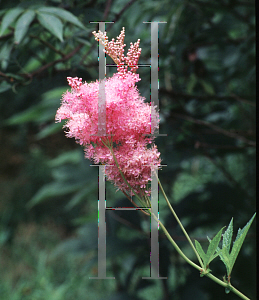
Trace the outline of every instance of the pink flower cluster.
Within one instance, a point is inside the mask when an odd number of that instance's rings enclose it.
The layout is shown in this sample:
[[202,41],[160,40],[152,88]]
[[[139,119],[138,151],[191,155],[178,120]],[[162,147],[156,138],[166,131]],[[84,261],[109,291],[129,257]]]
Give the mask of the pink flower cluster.
[[[62,103],[56,114],[56,123],[66,118],[67,122],[65,125],[67,137],[74,137],[78,143],[84,146],[86,158],[93,160],[96,164],[100,163],[106,165],[106,173],[107,179],[113,182],[119,189],[132,195],[132,191],[125,182],[121,175],[119,170],[115,164],[114,155],[125,178],[136,193],[142,193],[148,190],[147,184],[151,179],[151,166],[159,166],[161,162],[160,155],[155,145],[152,144],[154,138],[150,135],[158,126],[159,118],[154,106],[144,102],[144,98],[140,96],[139,92],[136,86],[136,82],[140,80],[138,75],[130,72],[120,72],[105,80],[106,108],[106,136],[98,136],[98,108],[99,82],[82,83],[82,79],[68,77],[68,81],[72,91],[67,91],[63,96]],[[134,48],[131,48],[133,57]]]

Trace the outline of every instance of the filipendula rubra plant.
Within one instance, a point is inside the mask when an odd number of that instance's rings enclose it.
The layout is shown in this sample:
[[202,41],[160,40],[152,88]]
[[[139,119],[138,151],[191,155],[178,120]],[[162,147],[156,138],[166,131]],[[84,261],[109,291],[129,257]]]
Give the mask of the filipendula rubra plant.
[[[84,146],[86,158],[93,160],[95,164],[101,164],[106,165],[105,170],[106,178],[113,183],[136,206],[132,199],[134,194],[142,206],[147,208],[144,213],[152,216],[157,221],[169,240],[184,260],[198,270],[201,276],[206,276],[225,288],[226,293],[233,292],[243,299],[249,299],[230,284],[230,277],[233,266],[255,214],[244,228],[239,231],[230,253],[230,247],[233,230],[233,222],[230,223],[223,236],[222,249],[219,248],[223,227],[211,241],[206,254],[199,243],[195,240],[195,247],[172,207],[164,191],[159,179],[157,178],[161,190],[172,213],[176,219],[197,257],[199,265],[190,260],[181,250],[169,234],[165,227],[152,211],[149,186],[152,169],[161,167],[161,159],[152,135],[159,124],[159,116],[155,106],[144,102],[144,98],[140,96],[136,83],[141,80],[136,72],[138,68],[138,62],[141,52],[139,46],[140,40],[130,46],[126,56],[124,56],[124,43],[125,31],[124,27],[116,40],[109,41],[106,32],[93,32],[95,38],[104,46],[106,54],[110,56],[117,65],[117,72],[112,77],[105,79],[106,115],[106,132],[104,136],[98,135],[98,100],[100,82],[83,83],[81,78],[67,78],[72,91],[67,91],[63,96],[62,103],[56,114],[56,122],[66,119],[65,129],[67,137],[74,137],[79,144]],[[218,256],[224,261],[227,271],[227,277],[222,281],[211,274],[209,267],[210,262]]]

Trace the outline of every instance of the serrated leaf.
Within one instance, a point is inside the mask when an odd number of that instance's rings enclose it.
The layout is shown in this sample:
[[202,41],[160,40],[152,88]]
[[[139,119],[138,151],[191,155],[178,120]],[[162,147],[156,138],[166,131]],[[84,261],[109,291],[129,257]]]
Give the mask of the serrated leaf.
[[70,12],[65,10],[61,8],[53,7],[42,7],[37,10],[40,12],[41,12],[49,14],[53,14],[64,20],[73,24],[83,29],[85,29],[84,25],[79,21],[79,19]]
[[209,263],[219,254],[215,254],[215,252],[218,246],[221,239],[222,231],[224,227],[223,227],[210,242],[209,246],[207,251],[206,258],[205,266],[209,265]]
[[229,277],[232,271],[235,262],[237,257],[245,238],[248,231],[256,214],[256,212],[253,216],[243,229],[238,229],[238,233],[232,248],[231,253],[229,253],[230,251],[230,246],[232,238],[233,232],[233,218],[232,218],[228,227],[226,231],[223,236],[223,241],[222,248],[221,250],[218,246],[216,250],[226,267],[228,277]]
[[33,20],[35,16],[35,12],[32,10],[27,10],[21,15],[17,21],[15,26],[14,39],[15,43],[19,44],[24,37],[28,30],[30,24]]
[[38,19],[41,25],[47,29],[50,33],[54,35],[62,42],[63,42],[63,25],[59,18],[58,18],[51,14],[39,12],[37,16]]
[[227,274],[229,275],[231,271],[230,268],[230,256],[228,251],[226,247],[224,247],[220,250],[219,255],[221,259],[225,265],[227,270]]
[[218,245],[220,241],[222,233],[223,227],[215,236],[211,241],[208,236],[208,239],[210,243],[206,254],[205,253],[202,248],[198,241],[195,240],[195,245],[198,252],[203,261],[204,265],[204,268],[208,268],[210,262],[219,255],[218,251],[216,254],[215,252],[217,251]]
[[230,251],[231,241],[232,241],[233,229],[233,218],[232,218],[227,229],[223,235],[223,239],[222,248],[225,247],[227,248],[228,252]]
[[235,262],[239,253],[245,238],[252,223],[255,217],[256,213],[253,216],[242,230],[240,229],[239,228],[238,233],[235,241],[232,248],[230,256],[230,274],[233,268]]
[[[197,251],[201,258],[203,262],[206,261],[206,255],[203,249],[202,248],[201,244],[196,240],[195,241],[195,246]],[[203,266],[206,267],[206,265]]]
[[9,26],[10,25],[11,25],[22,12],[24,10],[21,8],[15,8],[11,9],[4,15],[1,26],[0,36],[2,35]]
[[212,257],[210,261],[214,260],[218,255],[219,257],[219,253],[216,252]]

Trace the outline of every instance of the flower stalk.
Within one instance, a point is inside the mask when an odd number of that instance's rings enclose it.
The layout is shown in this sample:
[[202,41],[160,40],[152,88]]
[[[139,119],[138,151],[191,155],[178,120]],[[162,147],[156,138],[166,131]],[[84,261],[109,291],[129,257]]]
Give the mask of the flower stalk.
[[172,213],[179,225],[184,234],[192,248],[197,257],[198,260],[201,266],[203,266],[202,260],[201,259],[190,238],[188,234],[182,224],[180,220],[172,207],[170,203],[159,179],[156,173],[154,174],[156,175],[159,185],[159,186],[166,201]]

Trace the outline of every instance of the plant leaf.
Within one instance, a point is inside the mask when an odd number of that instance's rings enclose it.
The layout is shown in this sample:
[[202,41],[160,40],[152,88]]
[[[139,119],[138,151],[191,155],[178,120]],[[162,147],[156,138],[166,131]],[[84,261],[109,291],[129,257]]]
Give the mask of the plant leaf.
[[7,66],[8,66],[10,54],[13,46],[13,44],[8,41],[2,46],[2,49],[0,51],[0,61],[2,70],[6,70]]
[[228,251],[226,247],[224,247],[220,250],[219,255],[221,259],[225,265],[227,270],[227,274],[230,275],[231,271],[230,266],[230,256]]
[[78,18],[71,13],[61,8],[53,7],[41,7],[41,8],[37,10],[40,12],[49,14],[53,14],[64,20],[73,24],[83,29],[85,29],[85,28],[82,22],[80,22]]
[[11,85],[8,83],[4,81],[0,83],[0,93],[2,93],[10,89],[11,89]]
[[33,20],[35,16],[35,12],[32,10],[27,10],[20,16],[16,23],[14,35],[14,40],[16,44],[20,43],[23,38],[27,32],[30,24]]
[[240,229],[239,228],[238,233],[232,248],[230,256],[230,274],[232,270],[234,265],[245,238],[252,223],[255,217],[256,213],[255,213],[246,225],[242,230]]
[[217,257],[218,254],[215,254],[215,252],[218,246],[221,239],[222,231],[225,228],[223,227],[216,235],[212,240],[209,245],[206,256],[206,266],[216,257]]
[[219,252],[215,253],[217,249],[221,238],[223,227],[215,236],[211,241],[208,237],[208,239],[210,243],[208,247],[207,253],[204,252],[199,242],[195,240],[195,245],[198,253],[202,259],[204,264],[204,268],[207,269],[208,269],[209,263],[215,258],[219,255]]
[[71,193],[75,192],[82,187],[82,183],[76,183],[68,185],[66,185],[62,182],[54,182],[45,185],[40,189],[38,191],[30,200],[27,204],[27,208],[31,208],[39,203],[50,199],[50,198],[62,196]]
[[14,8],[7,11],[7,12],[4,16],[2,22],[1,30],[0,32],[0,36],[2,35],[9,26],[11,24],[12,24],[23,10],[22,8]]
[[43,129],[37,134],[36,139],[39,140],[47,137],[51,135],[60,131],[61,131],[62,127],[64,126],[64,122],[60,123],[55,123],[47,126]]
[[198,81],[198,80],[194,73],[193,72],[190,76],[187,86],[187,93],[190,94],[194,91],[193,90],[195,87]]
[[38,13],[37,17],[41,25],[44,27],[54,35],[62,42],[63,42],[63,25],[59,18],[58,18],[51,14],[38,12]]
[[[195,241],[195,246],[197,251],[201,258],[203,262],[206,261],[206,255],[202,248],[201,244],[196,240]],[[205,266],[207,265],[203,266],[203,267],[207,267]]]
[[225,247],[227,248],[228,252],[230,251],[231,241],[232,241],[233,229],[233,218],[232,218],[227,229],[223,235],[223,239],[222,248]]
[[214,89],[212,84],[204,80],[200,80],[200,82],[203,87],[204,91],[208,93],[210,95],[214,95],[215,93]]

